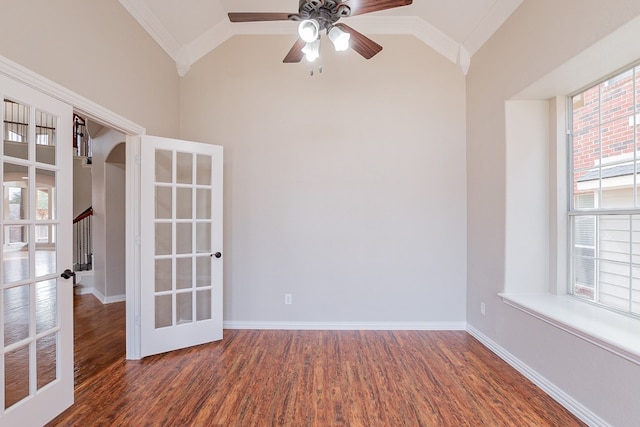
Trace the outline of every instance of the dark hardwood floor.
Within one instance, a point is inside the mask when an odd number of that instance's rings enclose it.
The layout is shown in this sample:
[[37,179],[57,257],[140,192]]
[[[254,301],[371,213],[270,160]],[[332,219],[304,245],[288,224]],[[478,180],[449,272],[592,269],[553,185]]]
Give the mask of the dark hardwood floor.
[[[579,426],[583,424],[543,392],[465,332],[373,331],[278,331],[226,330],[223,341],[133,361],[124,361],[124,307],[109,305],[102,308],[101,319],[109,319],[111,310],[120,313],[117,325],[82,314],[76,318],[76,339],[77,381],[74,405],[49,424],[53,426],[413,426]],[[88,295],[76,299],[76,310],[96,310]],[[98,328],[91,332],[82,325],[85,321]],[[88,356],[96,349],[101,354]]]
[[94,375],[98,374],[115,362],[124,360],[126,355],[125,302],[114,303],[105,305],[92,295],[74,295],[74,370],[76,387],[82,384]]

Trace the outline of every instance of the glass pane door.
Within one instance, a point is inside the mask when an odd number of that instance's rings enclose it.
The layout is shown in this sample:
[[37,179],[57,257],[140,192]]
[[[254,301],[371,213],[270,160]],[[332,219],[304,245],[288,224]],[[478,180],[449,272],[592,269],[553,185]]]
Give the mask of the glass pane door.
[[221,210],[222,156],[221,147],[152,137],[144,137],[142,149],[142,263],[145,274],[142,280],[142,356],[212,341],[222,337],[222,309]]
[[63,147],[71,147],[71,108],[4,78],[0,80],[3,141],[0,172],[2,178],[0,216],[0,238],[2,242],[0,327],[2,356],[0,365],[3,381],[1,388],[0,425],[32,425],[44,423],[73,402],[72,284],[58,277],[62,265],[70,266],[71,246],[67,237],[71,229],[71,212],[68,206],[60,203],[59,188],[71,188],[71,150],[67,159],[60,155]]

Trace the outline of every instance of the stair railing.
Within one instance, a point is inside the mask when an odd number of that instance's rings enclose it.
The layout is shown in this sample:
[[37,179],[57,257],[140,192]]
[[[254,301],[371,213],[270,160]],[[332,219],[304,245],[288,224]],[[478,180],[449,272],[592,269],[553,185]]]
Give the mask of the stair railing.
[[74,244],[75,248],[74,255],[74,271],[85,271],[92,270],[92,224],[91,224],[93,213],[92,207],[89,207],[75,218],[73,221],[74,227]]
[[86,158],[88,163],[90,164],[92,155],[91,139],[88,132],[85,119],[74,113],[73,139],[74,155],[77,156]]

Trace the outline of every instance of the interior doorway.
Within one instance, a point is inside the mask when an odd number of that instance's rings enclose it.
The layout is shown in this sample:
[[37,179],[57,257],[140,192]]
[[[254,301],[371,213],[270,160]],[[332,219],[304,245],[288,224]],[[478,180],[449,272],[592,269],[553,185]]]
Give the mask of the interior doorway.
[[[74,159],[74,215],[91,209],[91,222],[88,228],[75,234],[89,234],[91,262],[74,261],[74,266],[78,265],[76,290],[74,298],[74,374],[76,386],[113,363],[124,360],[126,356],[126,319],[125,224],[126,154],[125,135],[115,130],[84,119],[91,149],[84,155],[76,155]],[[82,255],[83,250],[74,251]],[[90,269],[84,269],[88,264]]]
[[[90,120],[86,119],[91,149],[88,155],[74,156],[74,218],[79,219],[89,208],[92,213],[90,224],[81,229],[76,230],[74,265],[80,267],[76,273],[77,292],[82,294],[91,293],[104,304],[125,301],[126,291],[125,222],[126,206],[125,202],[126,184],[126,146],[124,134],[108,127],[95,124]],[[85,261],[84,257],[89,257],[92,261]],[[92,267],[85,269],[86,264]]]

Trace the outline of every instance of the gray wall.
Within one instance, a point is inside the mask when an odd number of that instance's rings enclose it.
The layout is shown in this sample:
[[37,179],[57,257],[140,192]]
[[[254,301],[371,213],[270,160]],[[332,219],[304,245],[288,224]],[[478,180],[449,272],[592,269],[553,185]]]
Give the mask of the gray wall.
[[120,144],[124,144],[125,136],[119,132],[105,128],[93,138],[92,191],[92,203],[94,214],[92,222],[93,238],[94,270],[93,285],[103,303],[123,300],[125,293],[125,179],[124,166],[105,162],[112,151]]
[[[14,1],[0,0],[2,23],[0,27],[0,55],[5,57],[146,128],[147,133],[177,138],[179,131],[179,79],[174,62],[140,26],[116,0],[66,0],[62,2],[43,0]],[[104,137],[94,140],[93,190],[94,224],[94,257],[96,266],[92,285],[103,300],[121,299],[124,295],[124,240],[123,216],[117,217],[117,222],[107,222],[107,202],[124,202],[122,188],[120,193],[106,194],[105,173],[111,181],[123,178],[122,171],[111,164],[105,172],[104,159],[114,143],[125,141],[120,133],[114,140]],[[86,198],[77,208],[82,210],[92,204]],[[85,188],[76,187],[73,191],[91,195]],[[79,176],[83,171],[86,178],[89,171],[77,169]]]
[[[474,57],[466,80],[454,65],[410,36],[375,36],[386,49],[369,63],[352,54],[324,53],[324,73],[311,78],[305,65],[284,65],[280,62],[293,41],[291,36],[234,37],[197,63],[183,80],[179,80],[173,62],[115,0],[68,0],[64,2],[1,0],[0,54],[146,127],[151,134],[215,143],[225,146],[225,319],[229,321],[336,322],[467,322],[612,425],[631,425],[640,418],[638,402],[639,367],[502,303],[497,294],[505,289],[507,235],[511,233],[505,217],[507,188],[505,103],[640,13],[639,0],[527,0]],[[537,101],[565,94],[589,82],[583,73],[560,91],[551,91]],[[636,37],[611,47],[598,63],[603,66],[617,50],[638,44]],[[283,305],[283,293],[293,293],[294,305]],[[486,317],[479,314],[479,302],[486,302]]]
[[174,62],[139,25],[116,0],[66,0],[62,1],[38,0],[0,0],[2,23],[0,27],[0,54],[146,128],[148,133],[176,138],[178,133],[179,111],[179,80]]
[[[293,65],[281,63],[295,38],[283,36],[234,37],[194,65],[181,84],[181,137],[218,144],[225,147],[225,320],[263,322],[372,322],[465,323],[466,218],[465,159],[465,78],[456,66],[411,36],[375,36],[384,49],[380,55],[368,62],[353,52],[322,51],[324,72],[311,77],[307,63]],[[284,306],[284,293],[293,293],[293,304]]]
[[110,163],[104,163],[105,186],[105,225],[106,285],[106,299],[123,298],[125,294],[126,274],[125,266],[126,262],[125,246],[126,242],[125,223],[125,198],[126,180],[124,164]]
[[[470,325],[495,342],[607,422],[617,426],[636,425],[640,417],[640,408],[637,404],[640,379],[640,367],[634,364],[512,308],[503,303],[497,294],[505,290],[505,273],[509,278],[524,277],[527,281],[530,270],[550,268],[542,261],[535,265],[521,263],[519,272],[512,263],[507,267],[505,260],[518,255],[505,252],[524,227],[531,227],[531,237],[536,233],[551,234],[544,212],[520,210],[521,220],[510,225],[504,213],[517,212],[506,188],[513,183],[506,161],[514,158],[507,154],[505,111],[505,102],[515,97],[534,100],[545,100],[555,96],[564,96],[624,64],[617,62],[619,51],[637,46],[637,34],[607,46],[581,66],[556,72],[561,67],[602,38],[640,14],[640,1],[526,0],[521,7],[474,57],[467,81],[467,166],[468,235],[467,318]],[[549,165],[534,163],[538,157],[531,157],[529,163],[522,161],[514,171],[528,171],[530,180],[549,178],[541,174]],[[535,240],[539,252],[548,253],[544,238]],[[486,317],[480,314],[480,302],[486,302]],[[544,280],[549,275],[547,271],[533,273]],[[518,93],[538,85],[525,96]],[[539,289],[547,290],[549,283],[543,283]],[[525,183],[537,189],[536,182]],[[520,199],[528,203],[526,194]],[[539,199],[541,205],[549,200]],[[600,70],[604,64],[608,71]]]

